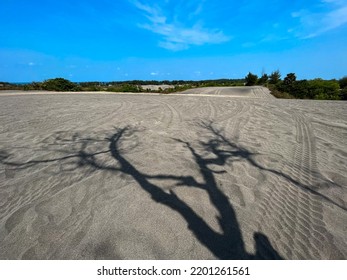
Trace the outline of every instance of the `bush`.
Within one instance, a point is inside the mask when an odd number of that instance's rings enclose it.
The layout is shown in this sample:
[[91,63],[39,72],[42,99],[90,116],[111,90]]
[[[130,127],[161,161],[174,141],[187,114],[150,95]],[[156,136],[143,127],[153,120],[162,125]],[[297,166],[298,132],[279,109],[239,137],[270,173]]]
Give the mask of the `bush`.
[[107,88],[107,91],[114,92],[141,92],[142,90],[141,86],[138,86],[134,84],[125,83],[123,84],[113,85]]
[[257,84],[262,85],[266,85],[268,82],[269,77],[267,77],[269,76],[265,73],[258,79]]
[[282,99],[295,99],[293,98],[295,97],[290,94],[289,93],[278,90],[276,86],[272,84],[269,84],[268,87],[270,91],[270,92],[274,97]]
[[337,81],[333,80],[328,81],[320,79],[310,80],[309,83],[310,87],[309,88],[311,95],[313,98],[336,100],[340,99],[340,90],[339,92],[340,87]]
[[296,76],[295,73],[288,73],[290,74],[286,74],[288,75],[284,78],[283,83],[288,86],[292,85],[296,80]]
[[305,98],[313,98],[314,96],[310,91],[310,86],[309,81],[305,80],[299,80],[301,81],[296,81],[291,84],[290,87],[289,87],[285,85],[281,85],[281,90],[288,90],[292,96],[293,95],[296,98],[304,99]]
[[340,91],[340,99],[343,100],[347,100],[347,87],[346,87]]
[[281,75],[279,70],[275,70],[277,71],[272,72],[270,76],[269,77],[269,83],[271,84],[275,84],[279,83],[281,79]]
[[0,82],[0,90],[20,90],[21,88],[18,84],[14,84],[6,82]]
[[258,80],[258,76],[253,74],[250,71],[246,77],[245,76],[246,86],[251,86],[256,85]]
[[341,89],[347,88],[347,76],[344,77],[339,80],[339,84]]
[[298,81],[291,79],[291,81],[288,80],[281,82],[273,86],[279,91],[288,93],[296,98],[303,99],[320,99],[337,100],[341,98],[340,96],[339,85],[334,79],[329,81],[320,79],[309,80],[300,80]]
[[70,81],[63,78],[54,78],[56,79],[51,79],[47,80],[42,83],[42,88],[43,90],[54,91],[74,91],[78,90],[78,88],[76,84]]
[[294,99],[294,96],[293,96],[286,92],[282,92],[277,90],[278,89],[275,89],[271,91],[271,94],[277,98],[284,99]]

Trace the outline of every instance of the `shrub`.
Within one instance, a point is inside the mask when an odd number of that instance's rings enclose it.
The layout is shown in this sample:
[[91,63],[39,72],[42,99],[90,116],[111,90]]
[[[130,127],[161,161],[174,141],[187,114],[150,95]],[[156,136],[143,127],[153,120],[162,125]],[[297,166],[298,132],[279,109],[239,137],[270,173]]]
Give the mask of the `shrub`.
[[123,84],[113,85],[108,87],[107,90],[107,91],[114,92],[141,92],[143,87],[139,86],[133,84],[125,83]]
[[245,76],[246,86],[251,86],[256,85],[258,80],[258,76],[253,74],[250,71],[246,77]]
[[339,84],[341,89],[347,88],[347,76],[345,76],[339,80]]
[[275,90],[270,93],[277,98],[284,99],[294,99],[294,97],[288,93],[286,92],[281,92],[277,90]]
[[276,86],[272,84],[269,84],[268,89],[269,87],[270,92],[274,97],[282,99],[295,99],[293,98],[295,97],[290,94],[289,93],[278,90]]
[[269,83],[272,84],[278,84],[276,83],[280,82],[281,75],[279,70],[275,70],[277,71],[272,72],[270,76],[269,77]]
[[268,76],[265,72],[260,78],[259,78],[257,83],[260,85],[266,85],[268,82],[269,77]]
[[309,87],[310,95],[314,98],[325,99],[336,100],[340,99],[339,93],[340,95],[339,87],[340,89],[340,87],[337,81],[332,80],[328,81],[320,79],[316,79],[309,81]]
[[42,83],[42,89],[50,91],[74,91],[78,90],[78,88],[76,84],[70,81],[63,78],[54,78],[56,79],[51,79],[47,80]]
[[345,88],[341,90],[339,95],[341,100],[347,100],[347,87],[345,87]]
[[288,73],[290,74],[286,74],[288,75],[284,78],[283,83],[288,86],[292,85],[296,80],[296,76],[295,73]]

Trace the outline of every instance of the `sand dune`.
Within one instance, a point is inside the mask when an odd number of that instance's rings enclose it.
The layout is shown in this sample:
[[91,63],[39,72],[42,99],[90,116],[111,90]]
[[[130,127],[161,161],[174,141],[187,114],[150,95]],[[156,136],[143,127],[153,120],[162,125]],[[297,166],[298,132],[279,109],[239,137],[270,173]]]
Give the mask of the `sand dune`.
[[347,259],[347,190],[347,102],[284,100],[273,99],[264,88],[249,88],[208,88],[191,90],[180,95],[110,94],[97,93],[93,94],[74,93],[70,94],[0,94],[0,259]]
[[254,86],[250,87],[212,87],[196,88],[187,90],[181,93],[185,94],[209,95],[227,97],[234,97],[253,98],[269,99],[268,98],[274,99],[274,96],[271,95],[269,90],[267,88],[259,86]]

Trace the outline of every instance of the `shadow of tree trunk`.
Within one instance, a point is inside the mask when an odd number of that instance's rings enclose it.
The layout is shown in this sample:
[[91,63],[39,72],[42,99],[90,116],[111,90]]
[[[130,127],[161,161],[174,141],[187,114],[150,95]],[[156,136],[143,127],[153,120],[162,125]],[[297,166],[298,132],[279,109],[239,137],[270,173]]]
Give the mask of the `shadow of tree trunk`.
[[[257,252],[254,256],[249,254],[245,251],[244,243],[238,222],[234,210],[227,197],[218,187],[212,169],[208,166],[213,165],[223,166],[233,154],[219,149],[219,141],[213,140],[206,144],[216,157],[212,159],[203,157],[187,142],[177,139],[175,140],[186,145],[193,156],[205,183],[199,183],[192,177],[183,177],[168,175],[150,175],[142,173],[121,154],[118,147],[123,135],[129,128],[122,128],[109,138],[109,148],[113,157],[120,165],[120,171],[131,176],[146,192],[150,194],[153,200],[166,206],[177,212],[184,218],[195,237],[219,259],[281,259],[280,255],[273,249],[267,237],[259,233],[254,234]],[[158,186],[150,182],[149,179],[175,179],[178,185],[182,185],[199,188],[206,191],[212,203],[219,213],[219,224],[223,233],[216,232],[187,204],[176,195],[172,189],[169,194],[163,190]]]
[[[249,254],[245,249],[245,245],[235,211],[227,196],[218,187],[215,176],[218,171],[214,171],[213,167],[223,167],[229,161],[233,162],[242,159],[246,159],[257,168],[264,169],[253,160],[252,155],[248,150],[239,147],[227,139],[211,124],[202,123],[200,126],[212,135],[206,142],[198,142],[205,152],[209,152],[209,157],[204,156],[188,142],[178,139],[173,139],[177,142],[182,144],[190,152],[203,179],[202,183],[198,182],[193,176],[179,176],[168,174],[146,174],[134,166],[125,156],[121,144],[124,136],[131,137],[137,132],[129,127],[116,128],[116,132],[106,139],[78,139],[64,140],[65,142],[78,143],[80,146],[79,150],[65,151],[67,155],[59,158],[44,160],[35,160],[23,163],[9,162],[5,153],[0,157],[1,163],[13,168],[22,169],[29,168],[38,164],[46,164],[56,162],[63,163],[68,160],[77,159],[75,170],[85,165],[96,169],[110,172],[127,174],[133,178],[141,188],[151,196],[152,200],[165,206],[180,214],[187,224],[189,229],[200,243],[208,249],[216,258],[223,259],[283,259],[274,249],[266,236],[256,231],[254,235],[256,254]],[[174,180],[176,186],[182,186],[201,189],[206,192],[212,204],[218,212],[218,220],[221,232],[216,231],[184,201],[176,195],[173,188],[168,191],[163,190],[160,185],[152,183],[151,179],[162,180]],[[108,149],[94,152],[88,152],[88,143],[100,142],[108,145]],[[111,166],[98,161],[97,155],[110,154],[115,161]]]

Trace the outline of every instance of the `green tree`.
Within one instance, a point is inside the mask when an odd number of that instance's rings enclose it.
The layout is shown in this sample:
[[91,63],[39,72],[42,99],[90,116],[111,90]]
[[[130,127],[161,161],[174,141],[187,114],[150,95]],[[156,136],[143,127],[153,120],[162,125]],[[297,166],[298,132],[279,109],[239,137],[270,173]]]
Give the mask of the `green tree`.
[[245,78],[246,86],[251,86],[256,85],[258,80],[258,76],[249,72],[247,76]]
[[345,87],[345,88],[340,90],[340,99],[343,100],[347,100],[347,87]]
[[339,84],[341,89],[347,88],[347,76],[345,76],[339,80]]
[[331,80],[329,81],[321,79],[315,79],[310,81],[310,89],[312,92],[313,98],[318,99],[325,99],[336,100],[340,99],[340,88],[339,83],[335,80]]
[[331,80],[329,81],[321,79],[308,80],[310,81],[305,80],[295,81],[289,85],[285,85],[284,82],[280,86],[280,91],[285,91],[292,95],[296,98],[305,99],[322,99],[337,100],[342,98],[339,88],[339,85],[337,81]]
[[272,72],[269,78],[269,83],[273,84],[277,84],[279,81],[280,83],[281,75],[279,70],[275,70],[277,71]]
[[259,85],[263,85],[267,84],[269,78],[267,74],[265,73],[259,78],[258,83]]
[[295,97],[296,98],[301,98],[299,99],[308,98],[313,98],[309,96],[309,87],[310,89],[309,81],[305,80],[299,80],[301,81],[296,81],[292,83],[289,93]]
[[76,91],[78,88],[78,86],[74,83],[70,81],[63,78],[54,78],[56,79],[51,79],[47,80],[42,83],[42,89],[50,91]]
[[285,77],[283,81],[284,85],[289,86],[293,84],[296,80],[296,76],[295,73],[288,73],[286,77]]

